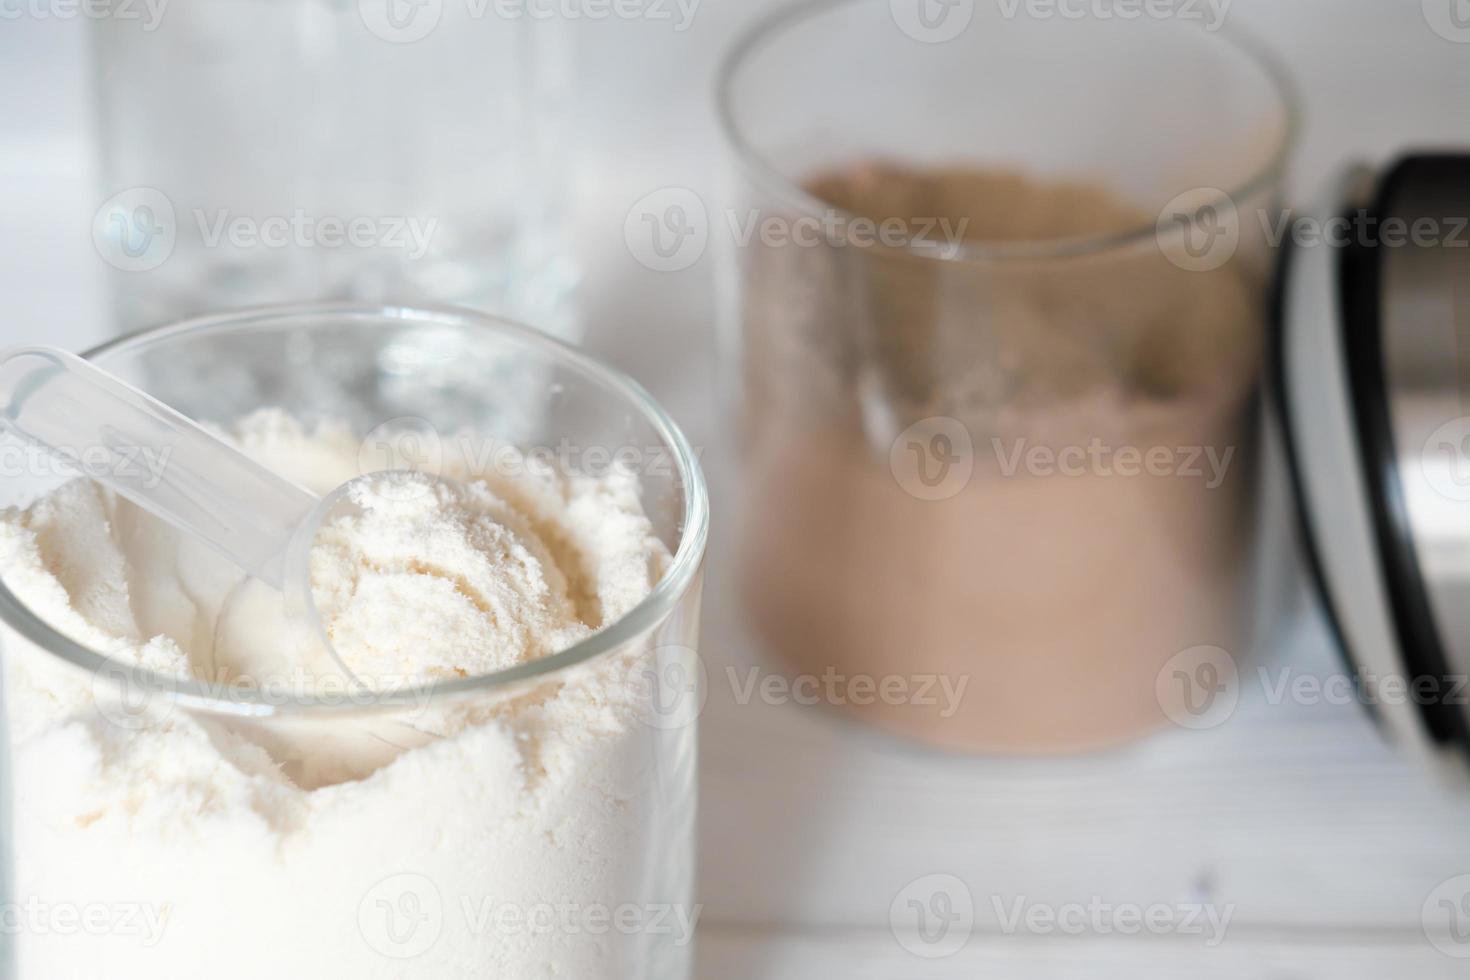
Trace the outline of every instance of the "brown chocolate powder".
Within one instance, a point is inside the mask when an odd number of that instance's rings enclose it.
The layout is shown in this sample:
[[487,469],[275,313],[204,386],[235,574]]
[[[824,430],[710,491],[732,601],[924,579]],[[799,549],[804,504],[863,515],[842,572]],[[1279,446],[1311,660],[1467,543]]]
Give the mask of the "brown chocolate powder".
[[[965,241],[987,246],[1118,237],[1112,245],[1037,257],[938,259],[909,250],[848,244],[751,246],[744,270],[745,401],[742,587],[760,636],[794,672],[905,679],[905,703],[849,704],[880,725],[933,743],[986,752],[1071,751],[1119,742],[1163,723],[1157,678],[1170,657],[1197,644],[1237,649],[1244,615],[1239,587],[1252,518],[1254,391],[1260,356],[1265,279],[1243,254],[1216,271],[1192,272],[1170,263],[1150,234],[1154,219],[1097,186],[1034,180],[1001,172],[863,165],[811,179],[808,191],[849,213],[872,218],[967,220]],[[910,425],[937,417],[956,420],[970,435],[973,472],[961,491],[941,501],[915,497],[890,465],[890,450]],[[967,678],[958,711],[916,701],[923,676]],[[1071,476],[1024,461],[1099,446],[1112,453]],[[1118,450],[1170,454],[1170,472],[1123,475]],[[1206,452],[1227,463],[1215,486]]]

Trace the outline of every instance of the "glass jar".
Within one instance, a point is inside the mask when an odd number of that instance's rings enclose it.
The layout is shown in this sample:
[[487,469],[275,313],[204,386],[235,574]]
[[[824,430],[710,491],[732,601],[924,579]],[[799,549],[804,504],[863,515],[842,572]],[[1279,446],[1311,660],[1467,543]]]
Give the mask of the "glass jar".
[[387,0],[194,0],[136,19],[100,18],[91,26],[100,176],[93,240],[110,276],[120,330],[150,327],[209,312],[272,303],[342,300],[376,303],[454,303],[521,319],[571,339],[578,332],[569,300],[575,277],[563,203],[569,199],[567,136],[571,99],[572,33],[567,18],[534,17],[525,4]]
[[[535,331],[467,312],[327,305],[263,310],[196,320],[108,343],[88,357],[199,421],[227,425],[262,406],[279,407],[305,423],[342,419],[362,441],[358,464],[365,473],[404,457],[458,478],[476,473],[454,459],[461,433],[479,433],[495,447],[547,447],[571,473],[614,465],[637,466],[642,506],[670,558],[652,593],[621,617],[562,652],[494,673],[379,690],[318,687],[308,693],[259,678],[184,679],[117,659],[89,645],[76,623],[60,629],[20,601],[9,579],[0,588],[10,775],[18,804],[5,848],[12,865],[18,976],[425,977],[542,976],[687,978],[690,970],[697,716],[702,692],[696,642],[708,500],[694,454],[672,422],[637,384]],[[207,632],[212,583],[179,575],[186,597],[132,596],[140,624],[187,598]],[[121,540],[138,533],[135,520],[111,526]]]
[[720,109],[735,168],[733,275],[743,493],[741,581],[749,616],[763,644],[794,672],[819,676],[868,721],[932,743],[968,750],[1029,753],[1086,750],[1135,737],[1184,711],[1169,664],[1196,665],[1200,648],[1242,654],[1250,619],[1248,573],[1256,522],[1257,392],[1280,215],[1278,198],[1296,123],[1284,77],[1252,42],[1211,25],[1094,12],[1040,19],[1026,6],[820,0],[784,8],[738,41],[721,71]]

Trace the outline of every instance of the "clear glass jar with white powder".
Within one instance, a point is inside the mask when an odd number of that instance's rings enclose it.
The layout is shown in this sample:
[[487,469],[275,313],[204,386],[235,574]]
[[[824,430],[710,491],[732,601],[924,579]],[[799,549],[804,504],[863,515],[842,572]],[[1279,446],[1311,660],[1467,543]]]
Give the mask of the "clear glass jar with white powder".
[[[672,423],[637,385],[539,334],[474,314],[330,305],[257,311],[199,320],[113,342],[90,353],[97,363],[224,434],[253,455],[320,494],[358,474],[411,468],[453,478],[462,493],[386,480],[359,520],[322,531],[312,563],[313,589],[352,680],[317,669],[280,642],[273,611],[237,602],[237,572],[221,559],[85,479],[65,479],[48,458],[17,454],[36,500],[0,514],[8,815],[6,948],[16,977],[436,978],[687,978],[697,911],[691,892],[697,718],[703,699],[696,637],[708,500],[692,450]],[[138,446],[134,466],[167,466]]]

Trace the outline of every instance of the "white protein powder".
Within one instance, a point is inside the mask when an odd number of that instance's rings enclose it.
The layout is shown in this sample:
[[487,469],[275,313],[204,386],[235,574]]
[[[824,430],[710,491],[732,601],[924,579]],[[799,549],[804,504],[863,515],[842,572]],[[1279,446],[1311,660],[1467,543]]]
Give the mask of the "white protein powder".
[[[651,655],[637,648],[569,672],[491,705],[432,705],[410,721],[252,726],[188,711],[159,697],[145,705],[115,703],[95,679],[5,629],[5,699],[12,757],[14,896],[6,910],[23,980],[213,977],[234,978],[624,978],[650,970],[648,944],[689,937],[689,906],[658,910],[687,869],[669,873],[651,853],[685,866],[680,837],[693,787],[668,769],[670,733],[644,723],[625,678]],[[669,554],[641,508],[635,476],[572,477],[530,472],[468,476],[446,461],[444,473],[466,487],[391,484],[360,497],[361,515],[325,527],[312,557],[313,590],[337,651],[359,677],[382,686],[481,674],[555,653],[617,619],[645,597],[669,565]],[[119,662],[220,683],[272,683],[320,694],[326,667],[291,647],[278,607],[239,596],[240,573],[210,551],[87,481],[77,479],[23,510],[0,512],[0,560],[6,584],[52,627]],[[344,425],[306,430],[278,411],[244,420],[231,435],[256,459],[321,494],[357,475],[358,443]]]

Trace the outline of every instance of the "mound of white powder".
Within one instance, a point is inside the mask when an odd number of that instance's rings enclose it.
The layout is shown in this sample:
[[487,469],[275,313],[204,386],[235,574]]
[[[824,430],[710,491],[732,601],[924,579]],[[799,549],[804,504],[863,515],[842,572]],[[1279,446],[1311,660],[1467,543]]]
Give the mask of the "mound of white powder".
[[[661,730],[642,721],[627,679],[650,654],[635,648],[496,700],[426,705],[414,715],[261,724],[190,712],[159,696],[144,704],[115,702],[111,682],[70,667],[6,628],[5,689],[13,768],[15,888],[9,918],[22,978],[264,977],[603,978],[656,975],[692,922],[683,888],[692,786],[690,732]],[[641,507],[635,476],[569,477],[541,472],[470,474],[445,464],[458,485],[388,478],[360,488],[357,514],[334,520],[319,534],[311,565],[313,589],[333,646],[358,679],[385,688],[484,674],[547,656],[612,623],[649,593],[670,559]],[[52,627],[119,662],[211,682],[322,696],[333,691],[332,665],[294,648],[281,615],[242,598],[237,570],[131,505],[79,479],[25,509],[0,513],[0,555],[6,584]],[[357,475],[358,441],[342,426],[307,431],[280,413],[261,413],[232,433],[247,453],[321,494]],[[644,920],[637,929],[615,927],[616,915]]]
[[313,592],[336,652],[359,678],[449,679],[499,670],[567,648],[591,632],[572,601],[570,577],[528,519],[482,482],[462,487],[411,476],[386,476],[352,486],[350,496],[361,515],[336,519],[319,533],[312,557]]

